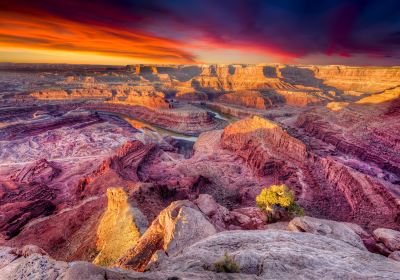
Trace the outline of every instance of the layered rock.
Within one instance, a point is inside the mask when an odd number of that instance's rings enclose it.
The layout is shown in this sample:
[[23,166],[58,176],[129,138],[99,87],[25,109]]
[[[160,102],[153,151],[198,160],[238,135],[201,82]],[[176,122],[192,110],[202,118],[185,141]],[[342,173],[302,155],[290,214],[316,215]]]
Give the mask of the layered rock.
[[107,89],[97,88],[87,88],[83,89],[62,90],[54,89],[44,90],[33,92],[30,95],[34,98],[40,100],[44,100],[48,101],[55,100],[77,100],[81,99],[88,100],[86,99],[95,100],[104,100],[108,99],[112,97],[112,91]]
[[285,103],[289,105],[302,106],[306,106],[311,104],[320,103],[324,100],[327,100],[327,98],[322,92],[312,91],[306,91],[299,89],[301,90],[276,90],[276,93],[282,96],[283,96],[284,102]]
[[382,225],[398,228],[399,207],[400,207],[395,195],[387,187],[383,182],[369,176],[356,171],[330,158],[323,158],[320,162],[327,181],[343,194],[350,209],[347,215],[351,217],[353,221],[373,229]]
[[117,94],[108,102],[111,103],[138,106],[142,106],[150,108],[166,109],[170,108],[170,104],[165,100],[165,96],[162,92],[155,90],[155,88],[151,86],[138,86],[134,87],[130,86],[122,87],[124,86],[117,86],[115,90]]
[[282,81],[278,78],[274,77],[273,78],[265,76],[264,71],[264,66],[260,65],[211,65],[202,67],[202,73],[198,76],[185,83],[185,85],[190,85],[196,89],[206,91],[223,91],[242,90],[266,88],[290,88],[291,86]]
[[[135,182],[139,181],[138,174],[137,175],[138,169],[142,163],[150,154],[156,150],[156,144],[144,144],[140,141],[134,140],[132,141],[128,141],[117,150],[114,156],[110,157],[102,162],[90,175],[80,180],[77,191],[79,195],[84,196],[104,193],[110,184],[126,186],[126,180]],[[108,186],[103,184],[106,177],[108,181]]]
[[[317,138],[327,143],[334,145],[336,149],[343,153],[352,155],[357,157],[361,160],[376,164],[381,168],[395,174],[400,174],[399,149],[397,142],[399,138],[397,127],[396,117],[383,114],[381,110],[373,107],[361,107],[349,106],[338,112],[330,112],[323,109],[316,109],[300,115],[297,120],[296,125],[302,129],[304,133]],[[382,173],[381,177],[390,176]],[[392,181],[396,179],[387,178]]]
[[230,125],[225,128],[221,138],[222,147],[232,150],[245,159],[248,164],[253,167],[260,176],[267,175],[275,170],[279,168],[279,163],[273,163],[271,159],[274,154],[282,154],[295,161],[303,161],[307,156],[306,146],[300,141],[290,136],[280,127],[275,123],[257,116],[238,121]]
[[252,117],[232,124],[225,128],[221,138],[221,145],[242,157],[258,176],[270,178],[277,183],[285,182],[297,195],[301,204],[311,213],[319,217],[328,217],[343,221],[356,222],[371,229],[384,225],[390,227],[397,228],[398,211],[399,207],[395,194],[380,180],[359,172],[341,163],[332,157],[321,157],[308,151],[306,144],[291,136],[275,123],[258,117]]
[[45,159],[40,160],[26,166],[20,170],[15,173],[11,175],[10,179],[15,182],[21,184],[34,184],[36,183],[41,184],[45,184],[51,181],[60,174],[61,170],[54,165],[56,164],[49,162]]
[[[296,67],[298,72],[291,72],[295,80],[298,79],[295,74],[304,79],[308,78],[311,82],[316,79],[322,80],[324,84],[345,91],[377,92],[397,86],[400,75],[400,69],[397,67],[379,67],[335,66],[312,66],[310,67]],[[285,77],[287,72],[281,70]],[[316,78],[312,78],[313,75]]]
[[265,109],[273,104],[272,103],[269,99],[268,101],[264,99],[264,98],[259,92],[255,91],[237,91],[233,93],[227,93],[223,95],[218,98],[218,101],[225,103],[234,104],[242,106],[247,107],[258,109]]
[[400,96],[400,87],[396,86],[398,87],[388,89],[383,91],[382,93],[374,94],[371,95],[367,97],[365,97],[361,99],[356,102],[358,104],[378,104],[388,102],[399,98]]

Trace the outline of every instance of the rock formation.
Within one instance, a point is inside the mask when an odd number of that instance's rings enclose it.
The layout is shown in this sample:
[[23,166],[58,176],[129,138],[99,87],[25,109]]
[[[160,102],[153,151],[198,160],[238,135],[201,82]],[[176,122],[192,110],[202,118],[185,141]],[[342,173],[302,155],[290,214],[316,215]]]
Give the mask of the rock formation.
[[144,271],[151,260],[157,261],[157,253],[161,249],[169,258],[183,251],[192,244],[216,232],[214,226],[208,222],[200,212],[196,210],[196,206],[188,201],[176,201],[162,211],[156,219],[152,223],[148,229],[138,241],[136,245],[126,252],[125,255],[118,260],[118,265],[122,267],[139,271]]
[[94,260],[93,263],[105,266],[112,264],[124,254],[129,249],[135,245],[144,231],[146,224],[146,218],[141,214],[139,210],[134,211],[129,204],[127,195],[122,188],[109,188],[107,190],[108,204],[107,209],[104,213],[100,221],[97,231],[97,236],[96,245],[99,253]]
[[387,255],[391,258],[395,260],[400,260],[399,258],[400,244],[400,232],[398,231],[393,230],[384,228],[378,228],[373,231],[373,235],[375,239],[378,243],[378,248],[380,253]]
[[331,238],[343,241],[349,244],[362,250],[366,250],[360,237],[352,228],[349,224],[326,220],[309,217],[296,217],[289,223],[288,227],[291,231],[302,232],[307,232],[320,235],[327,236]]

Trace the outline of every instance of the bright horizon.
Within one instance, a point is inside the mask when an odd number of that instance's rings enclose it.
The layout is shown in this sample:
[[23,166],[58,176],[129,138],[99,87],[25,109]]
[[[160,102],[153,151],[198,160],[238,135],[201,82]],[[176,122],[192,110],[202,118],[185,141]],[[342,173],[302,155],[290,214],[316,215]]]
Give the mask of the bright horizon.
[[31,63],[56,63],[118,65],[135,64],[247,64],[280,63],[286,64],[353,65],[390,66],[400,65],[400,43],[398,27],[400,21],[395,11],[400,10],[399,4],[392,1],[329,1],[329,3],[318,3],[311,9],[308,2],[272,1],[267,4],[262,1],[245,2],[241,1],[232,1],[228,7],[217,1],[141,1],[137,2],[121,1],[98,1],[94,4],[77,1],[59,1],[55,3],[47,0],[35,1],[18,0],[0,4],[0,62]]

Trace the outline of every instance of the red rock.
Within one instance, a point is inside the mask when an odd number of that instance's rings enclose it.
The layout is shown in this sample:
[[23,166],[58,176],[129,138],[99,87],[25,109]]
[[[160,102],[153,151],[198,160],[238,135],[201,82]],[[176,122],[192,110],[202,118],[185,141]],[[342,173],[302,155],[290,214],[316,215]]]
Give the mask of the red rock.
[[[103,162],[98,168],[85,178],[80,180],[78,188],[78,192],[80,195],[97,194],[105,193],[105,190],[110,186],[104,185],[103,179],[109,177],[109,185],[111,181],[110,177],[117,177],[116,179],[120,181],[126,180],[135,182],[139,181],[137,172],[140,165],[150,154],[156,150],[155,144],[150,144],[146,145],[137,140],[133,140],[126,143],[117,150],[115,155],[103,161]],[[126,186],[126,183],[122,184]]]
[[400,207],[395,196],[388,189],[386,185],[379,180],[359,172],[339,162],[331,157],[321,157],[309,152],[305,144],[291,136],[275,123],[255,117],[243,120],[226,127],[221,138],[221,145],[225,148],[233,151],[246,160],[247,164],[251,167],[258,176],[271,177],[277,183],[284,182],[295,191],[300,200],[300,204],[314,215],[336,219],[343,221],[356,222],[370,229],[383,224],[392,227],[398,227],[397,219]]
[[225,148],[234,151],[239,155],[245,159],[248,164],[254,168],[258,175],[263,176],[279,172],[283,166],[283,162],[278,160],[274,160],[274,154],[279,154],[296,161],[304,161],[307,156],[307,152],[305,144],[292,137],[275,123],[259,117],[255,116],[253,117],[239,121],[230,125],[225,128],[221,138],[221,145]]
[[10,179],[17,183],[22,184],[30,184],[32,183],[45,184],[51,181],[60,174],[61,170],[56,167],[54,163],[49,162],[45,159],[41,159],[41,160],[26,166],[22,169],[11,175]]
[[266,102],[263,97],[259,92],[255,91],[237,91],[233,93],[227,93],[219,97],[218,99],[220,102],[234,104],[246,107],[254,108],[259,109],[266,109],[266,107],[271,105],[271,102]]

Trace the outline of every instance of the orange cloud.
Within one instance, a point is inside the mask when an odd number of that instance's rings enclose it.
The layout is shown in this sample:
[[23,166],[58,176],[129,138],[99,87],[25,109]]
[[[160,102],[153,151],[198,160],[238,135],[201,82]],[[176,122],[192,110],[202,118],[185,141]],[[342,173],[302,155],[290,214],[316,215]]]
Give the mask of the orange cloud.
[[123,30],[105,26],[83,24],[48,15],[41,17],[38,15],[23,15],[10,12],[0,12],[0,47],[11,47],[36,50],[55,50],[71,52],[86,52],[101,55],[123,58],[137,59],[141,61],[169,63],[194,63],[195,59],[194,55],[181,49],[185,45],[180,42],[170,39],[161,38],[147,34],[141,31],[133,30]]

